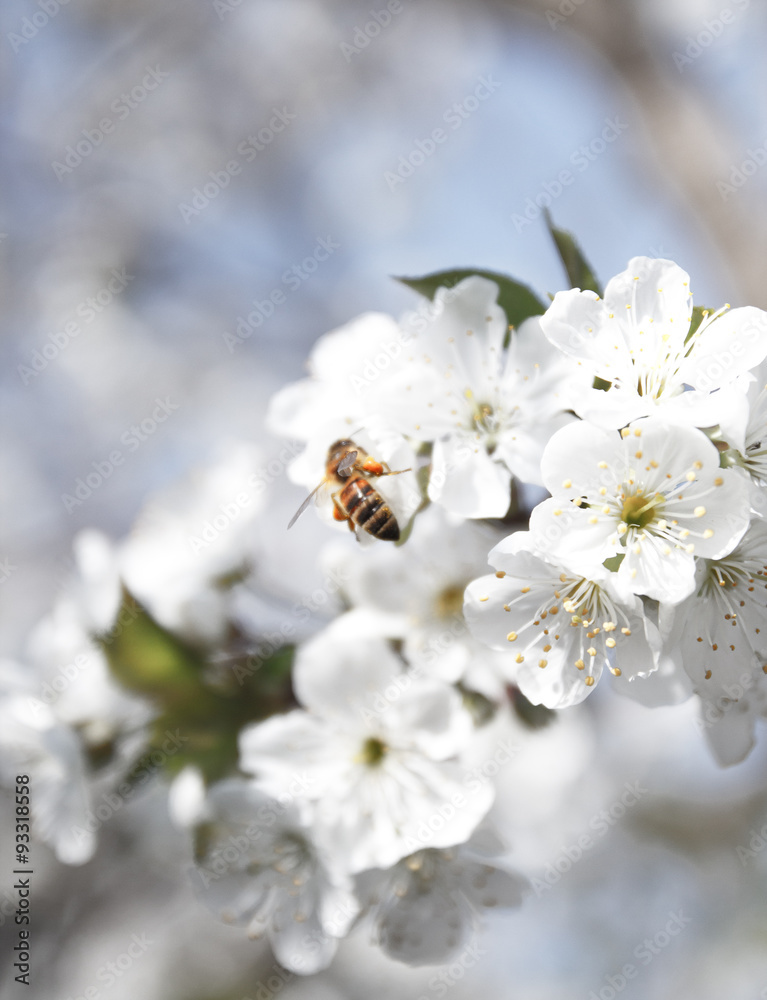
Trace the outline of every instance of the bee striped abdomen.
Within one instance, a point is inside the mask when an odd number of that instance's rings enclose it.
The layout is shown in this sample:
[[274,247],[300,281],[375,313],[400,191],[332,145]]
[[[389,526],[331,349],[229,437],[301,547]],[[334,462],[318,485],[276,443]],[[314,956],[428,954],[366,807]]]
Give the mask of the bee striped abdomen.
[[389,508],[375,489],[363,477],[358,477],[345,485],[338,495],[338,503],[353,522],[375,537],[384,540],[398,540],[400,535],[398,523]]

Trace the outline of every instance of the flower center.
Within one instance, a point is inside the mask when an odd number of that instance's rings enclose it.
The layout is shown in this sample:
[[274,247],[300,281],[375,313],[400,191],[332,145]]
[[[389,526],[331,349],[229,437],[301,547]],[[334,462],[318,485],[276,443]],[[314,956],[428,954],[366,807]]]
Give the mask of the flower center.
[[471,405],[471,427],[476,433],[484,438],[484,445],[489,455],[493,453],[497,445],[496,437],[505,421],[505,416],[503,412],[496,409],[487,401],[475,401],[472,389],[467,389],[464,394]]
[[381,763],[388,749],[385,743],[378,738],[372,737],[367,739],[363,745],[359,755],[360,762],[367,766],[372,767],[376,766]]
[[[668,396],[677,394],[674,392],[666,392],[667,386],[667,381],[666,374],[658,371],[654,366],[649,368],[643,368],[637,378],[636,388],[638,396],[644,396],[657,400],[666,395]],[[635,367],[639,366],[634,362]]]
[[473,419],[478,429],[489,431],[494,430],[494,411],[491,405],[487,403],[477,403],[473,413]]
[[292,876],[296,885],[306,880],[306,872],[312,868],[313,864],[312,853],[308,843],[302,836],[289,832],[284,832],[274,845],[273,852],[274,859],[271,866],[276,871],[282,874]]
[[648,497],[639,492],[625,497],[620,516],[621,520],[628,526],[643,529],[650,525],[660,513],[664,499],[662,495],[657,493],[652,497]]
[[435,600],[435,607],[437,618],[444,620],[448,620],[458,616],[462,613],[464,598],[465,585],[451,584],[439,592]]

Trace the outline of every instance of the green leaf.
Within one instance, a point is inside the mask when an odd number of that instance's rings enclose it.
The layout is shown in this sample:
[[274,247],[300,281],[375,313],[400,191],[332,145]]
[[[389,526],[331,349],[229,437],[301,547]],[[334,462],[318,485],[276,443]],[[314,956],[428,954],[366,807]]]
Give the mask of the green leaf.
[[604,567],[612,572],[617,572],[622,562],[625,557],[625,553],[619,553],[611,557],[606,558],[603,562]]
[[129,690],[149,698],[155,703],[157,713],[150,726],[149,743],[124,779],[131,788],[138,787],[159,771],[173,775],[189,764],[198,765],[208,783],[232,773],[237,769],[239,732],[246,725],[294,707],[291,673],[294,649],[291,645],[270,649],[263,657],[243,655],[234,659],[225,672],[216,676],[207,657],[161,626],[126,590],[117,623],[110,633],[95,637],[104,652],[115,679]]
[[433,299],[436,291],[439,287],[451,288],[467,277],[477,275],[496,282],[499,288],[498,303],[505,313],[510,326],[516,327],[524,320],[532,316],[544,314],[546,307],[530,288],[506,275],[495,272],[473,268],[463,268],[443,271],[417,278],[396,277],[396,279],[429,299]]
[[585,258],[573,235],[569,232],[554,226],[549,211],[545,208],[544,215],[549,232],[553,240],[572,287],[584,290],[591,290],[602,296],[602,289],[591,267]]
[[126,689],[150,696],[156,696],[198,687],[205,664],[200,654],[157,623],[125,588],[122,603],[115,625],[109,632],[95,637],[105,655],[114,676]]

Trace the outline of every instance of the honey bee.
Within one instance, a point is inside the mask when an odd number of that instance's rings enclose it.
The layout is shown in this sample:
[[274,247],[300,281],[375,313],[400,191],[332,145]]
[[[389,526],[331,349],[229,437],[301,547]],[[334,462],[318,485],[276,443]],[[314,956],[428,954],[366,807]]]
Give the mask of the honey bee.
[[336,520],[347,521],[352,532],[358,526],[377,539],[397,541],[401,535],[399,525],[390,507],[370,483],[367,477],[380,477],[400,474],[411,469],[391,471],[385,463],[379,462],[367,455],[351,439],[340,439],[332,444],[328,451],[325,477],[306,498],[288,524],[288,530],[309,505],[316,494],[325,484],[336,488],[330,493],[333,503],[333,515]]

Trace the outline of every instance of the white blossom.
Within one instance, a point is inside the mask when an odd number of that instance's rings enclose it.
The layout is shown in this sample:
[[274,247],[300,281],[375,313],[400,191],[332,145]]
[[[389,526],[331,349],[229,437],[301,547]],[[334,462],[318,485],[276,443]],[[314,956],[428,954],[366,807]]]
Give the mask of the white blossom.
[[132,734],[137,734],[151,717],[152,712],[147,702],[122,688],[112,677],[104,652],[95,637],[109,644],[126,623],[117,617],[121,597],[117,549],[101,532],[89,530],[78,533],[73,542],[75,567],[50,611],[32,630],[27,640],[25,657],[32,669],[29,675],[29,691],[37,701],[49,707],[57,719],[75,728],[86,746],[98,747],[116,741],[135,742]]
[[[17,774],[29,774],[31,788],[30,801],[33,835],[51,846],[59,860],[66,864],[79,865],[88,861],[96,849],[96,835],[86,827],[91,801],[86,763],[81,743],[73,729],[56,719],[50,708],[29,694],[27,684],[23,682],[8,689],[5,695],[0,697],[0,780],[12,788]],[[7,674],[13,665],[5,663],[0,671],[5,689]]]
[[509,506],[512,474],[523,481],[540,484],[540,452],[553,431],[567,422],[565,397],[559,393],[566,376],[561,355],[546,342],[537,317],[526,320],[511,334],[509,346],[504,346],[508,331],[505,313],[497,303],[498,286],[485,278],[472,275],[450,289],[437,289],[429,323],[414,324],[408,332],[408,347],[370,389],[372,405],[394,428],[416,440],[434,443],[428,492],[430,499],[458,516],[475,518],[504,516]]
[[[323,336],[314,347],[308,362],[310,376],[280,389],[270,401],[268,424],[275,434],[292,437],[305,445],[289,467],[289,478],[309,492],[324,479],[329,448],[335,441],[350,439],[375,460],[387,464],[392,471],[411,470],[395,476],[371,477],[371,483],[390,505],[402,529],[420,505],[422,498],[415,477],[416,460],[412,447],[371,405],[369,386],[403,349],[402,332],[394,319],[380,313],[366,313],[342,327]],[[332,486],[318,492],[317,509],[326,523],[333,523]]]
[[540,323],[550,341],[573,359],[591,379],[598,377],[610,383],[608,390],[585,388],[571,399],[577,414],[605,428],[619,428],[642,416],[662,415],[665,420],[701,427],[716,425],[732,403],[732,389],[739,377],[761,362],[767,352],[767,313],[752,307],[720,310],[705,318],[693,335],[687,339],[693,315],[688,273],[669,260],[635,257],[626,270],[609,281],[602,300],[593,291],[574,289],[558,292]]
[[278,962],[294,973],[313,974],[328,966],[336,951],[339,939],[346,935],[359,909],[350,878],[331,864],[331,859],[317,845],[293,806],[268,797],[251,782],[232,778],[212,786],[206,801],[208,820],[201,830],[203,849],[197,863],[195,882],[202,900],[226,922],[246,925],[251,938],[267,935]]
[[249,445],[232,445],[219,461],[188,476],[154,498],[141,513],[131,534],[121,546],[120,571],[128,589],[162,626],[196,642],[213,643],[226,634],[232,581],[248,573],[257,517],[263,506],[263,485],[260,481],[261,451]]
[[498,544],[488,556],[497,573],[474,580],[466,590],[465,616],[474,635],[494,649],[506,650],[507,675],[532,703],[558,709],[579,703],[587,696],[605,669],[629,679],[646,677],[654,671],[661,640],[657,631],[645,617],[640,599],[623,588],[605,568],[586,578],[536,551],[530,532],[518,532]]
[[493,790],[487,786],[470,795],[465,794],[459,757],[471,736],[471,720],[455,690],[437,681],[411,676],[398,656],[382,638],[345,635],[343,617],[298,650],[293,677],[297,699],[306,707],[244,729],[240,736],[240,767],[257,778],[259,786],[274,796],[290,792],[298,797],[319,836],[353,872],[391,865],[420,846],[444,847],[465,841],[492,804]]
[[407,545],[400,549],[389,546],[376,546],[369,551],[352,553],[339,545],[327,549],[322,561],[343,579],[343,595],[352,607],[366,612],[365,627],[386,636],[401,638],[410,668],[449,683],[461,682],[492,699],[501,698],[505,682],[495,655],[472,637],[463,618],[463,596],[466,585],[486,568],[488,549],[500,539],[500,533],[486,525],[460,519],[436,505],[431,505],[417,517]]
[[477,931],[482,912],[489,908],[519,906],[528,883],[519,875],[503,870],[492,859],[484,857],[469,844],[453,848],[421,850],[405,858],[386,871],[370,870],[359,877],[360,896],[370,904],[374,940],[390,957],[414,966],[440,964],[447,961],[460,950]]
[[731,466],[747,474],[753,484],[752,499],[755,510],[764,517],[765,511],[765,488],[767,484],[767,386],[763,383],[766,373],[764,366],[756,372],[759,377],[749,384],[746,393],[741,394],[737,401],[738,406],[733,406],[721,424],[722,437],[731,445],[725,456]]
[[703,704],[702,718],[707,721],[706,729],[720,760],[729,763],[742,759],[753,746],[753,705],[759,711],[767,702],[767,681],[763,669],[767,662],[767,523],[756,519],[734,550],[719,560],[701,560],[698,568],[696,592],[680,605],[664,611],[669,620],[667,644],[682,664]]
[[695,588],[695,557],[719,559],[734,548],[750,521],[750,505],[745,481],[731,470],[720,469],[717,449],[699,429],[668,425],[657,418],[643,418],[619,432],[600,429],[584,421],[561,429],[550,441],[542,458],[544,480],[553,497],[539,505],[531,514],[530,529],[536,542],[586,577],[607,559],[621,556],[616,578],[631,592],[673,604],[686,598]]

